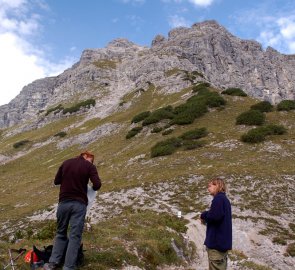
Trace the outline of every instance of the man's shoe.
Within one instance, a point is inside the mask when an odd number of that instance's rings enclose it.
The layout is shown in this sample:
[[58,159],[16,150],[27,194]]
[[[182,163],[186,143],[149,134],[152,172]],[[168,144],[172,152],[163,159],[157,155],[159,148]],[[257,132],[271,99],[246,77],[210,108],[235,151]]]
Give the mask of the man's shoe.
[[54,263],[46,263],[45,265],[44,263],[43,270],[54,270],[58,269],[58,264]]

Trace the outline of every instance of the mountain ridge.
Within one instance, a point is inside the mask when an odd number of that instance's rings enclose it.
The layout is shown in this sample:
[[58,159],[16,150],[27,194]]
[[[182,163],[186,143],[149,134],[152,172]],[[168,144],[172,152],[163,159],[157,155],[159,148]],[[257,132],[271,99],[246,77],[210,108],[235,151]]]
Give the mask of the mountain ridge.
[[0,128],[13,126],[28,120],[38,121],[37,113],[41,110],[45,110],[62,102],[69,102],[87,97],[100,100],[102,92],[111,92],[116,91],[118,99],[128,92],[140,88],[147,89],[148,83],[152,83],[163,91],[176,92],[190,84],[174,76],[169,77],[165,76],[166,72],[173,69],[185,70],[189,72],[195,71],[202,75],[196,79],[208,81],[214,86],[220,89],[231,87],[238,87],[243,89],[248,95],[275,103],[285,99],[294,99],[295,55],[284,55],[269,47],[264,51],[258,42],[251,40],[242,40],[233,35],[215,21],[206,21],[201,23],[194,23],[191,28],[181,27],[173,29],[168,33],[168,38],[158,35],[152,40],[150,48],[137,45],[130,41],[121,38],[111,41],[105,48],[84,50],[79,61],[60,75],[37,80],[24,87],[19,95],[9,103],[0,107]]

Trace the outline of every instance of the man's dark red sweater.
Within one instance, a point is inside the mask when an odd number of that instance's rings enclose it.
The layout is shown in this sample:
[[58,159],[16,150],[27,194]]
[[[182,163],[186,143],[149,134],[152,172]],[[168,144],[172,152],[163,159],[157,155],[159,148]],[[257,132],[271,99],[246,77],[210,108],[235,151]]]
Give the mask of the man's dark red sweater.
[[101,181],[98,174],[96,167],[90,162],[86,160],[81,156],[74,158],[64,161],[60,167],[55,177],[54,184],[57,185],[61,185],[60,190],[59,198],[59,202],[67,200],[76,200],[86,204],[88,204],[87,193],[87,186],[90,178],[93,185],[93,190],[99,190],[101,186]]

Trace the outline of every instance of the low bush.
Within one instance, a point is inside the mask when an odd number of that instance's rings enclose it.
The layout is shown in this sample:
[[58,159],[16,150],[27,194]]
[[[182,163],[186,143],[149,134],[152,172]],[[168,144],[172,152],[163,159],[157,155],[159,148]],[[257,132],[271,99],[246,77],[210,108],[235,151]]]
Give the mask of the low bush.
[[277,110],[280,111],[286,111],[295,110],[295,101],[293,100],[284,100],[280,102],[277,106]]
[[287,246],[286,253],[290,256],[295,257],[295,242],[292,243]]
[[194,141],[188,140],[186,140],[183,142],[184,150],[192,150],[198,148],[199,148],[205,145],[205,141],[200,140]]
[[279,237],[274,237],[272,240],[273,243],[276,244],[283,245],[287,245],[287,243],[286,239]]
[[184,73],[182,77],[183,80],[186,81],[190,81],[188,82],[193,83],[196,78],[196,77],[197,76],[192,73],[188,71],[184,70],[183,69],[183,73]]
[[144,112],[143,112],[133,117],[133,118],[131,122],[133,123],[137,123],[141,121],[142,121],[149,116],[150,116],[151,112],[150,111],[146,111]]
[[191,74],[195,76],[198,76],[203,78],[205,76],[203,74],[197,71],[192,71]]
[[261,111],[255,110],[250,110],[240,114],[236,119],[236,124],[239,125],[262,125],[265,121],[265,116]]
[[295,233],[295,223],[289,223],[289,227],[292,231],[293,232]]
[[239,88],[227,88],[226,90],[222,91],[222,94],[234,96],[240,96],[244,97],[248,95],[241,89]]
[[268,135],[282,135],[287,133],[287,129],[284,126],[280,125],[268,124],[270,125],[267,125],[263,127],[265,131],[265,134]]
[[95,106],[96,103],[94,99],[89,99],[84,101],[83,101],[74,105],[70,107],[66,108],[63,109],[63,114],[69,113],[71,114],[80,110],[80,109],[84,107],[84,108],[88,108],[88,110],[91,106]]
[[52,221],[47,221],[45,225],[34,235],[33,236],[34,239],[42,240],[53,239],[55,235],[56,231],[56,222]]
[[126,138],[127,139],[129,139],[133,137],[139,133],[142,129],[142,127],[137,127],[133,128],[127,133]]
[[254,110],[258,110],[262,112],[271,112],[273,110],[273,106],[270,102],[266,101],[261,101],[263,102],[260,102],[251,106],[251,109]]
[[241,137],[241,141],[249,143],[256,143],[264,141],[266,136],[264,129],[259,128],[256,128],[249,130],[247,133],[242,135]]
[[208,132],[206,128],[204,127],[202,128],[200,128],[183,133],[180,137],[181,139],[185,140],[189,140],[198,139],[204,137],[208,135]]
[[152,129],[151,132],[152,133],[158,133],[162,131],[164,129],[160,127],[156,127]]
[[226,101],[216,92],[210,92],[207,88],[203,88],[199,90],[197,95],[195,95],[188,99],[186,103],[178,106],[174,108],[174,112],[175,116],[171,122],[171,124],[184,125],[192,124],[196,118],[203,116],[208,111],[208,107],[219,107],[225,105]]
[[57,137],[61,137],[61,138],[66,136],[67,134],[67,133],[62,131],[62,132],[57,133],[53,136]]
[[144,126],[159,122],[164,119],[173,119],[174,117],[173,111],[173,107],[171,106],[166,106],[168,107],[161,108],[154,111],[146,118],[143,121],[142,125]]
[[223,106],[226,104],[226,100],[216,92],[211,92],[207,89],[202,89],[198,91],[198,94],[189,98],[187,102],[190,103],[202,103],[207,106],[210,107],[218,107]]
[[176,116],[175,117],[171,122],[172,125],[176,124],[177,125],[188,125],[193,123],[195,119],[195,117],[191,114],[188,112],[184,112],[186,113],[179,114]]
[[195,93],[201,91],[199,90],[207,89],[207,87],[210,87],[210,84],[206,82],[202,82],[198,84],[193,86],[192,89],[193,92]]
[[57,113],[64,109],[62,105],[63,104],[60,104],[56,106],[47,110],[45,114],[46,117],[48,115],[52,112],[54,112],[55,115]]
[[160,156],[170,155],[175,152],[177,148],[178,148],[182,145],[182,141],[180,138],[176,138],[172,137],[174,138],[170,138],[164,141],[159,142],[151,148],[151,157],[155,157]]
[[28,140],[21,140],[21,141],[14,143],[13,146],[15,149],[19,148],[25,145],[31,141]]
[[188,102],[179,106],[174,109],[174,112],[175,116],[170,123],[170,124],[185,125],[193,123],[193,122],[196,118],[200,117],[205,114],[208,110],[206,105],[200,102],[198,102],[188,101]]
[[286,133],[287,132],[286,128],[280,125],[277,125],[272,124],[268,125],[256,128],[249,130],[245,135],[244,133],[241,137],[241,141],[249,143],[257,143],[261,142],[265,140],[266,136],[271,135],[281,135]]
[[164,136],[172,133],[173,131],[173,129],[169,129],[165,130],[162,134],[163,136],[164,134]]

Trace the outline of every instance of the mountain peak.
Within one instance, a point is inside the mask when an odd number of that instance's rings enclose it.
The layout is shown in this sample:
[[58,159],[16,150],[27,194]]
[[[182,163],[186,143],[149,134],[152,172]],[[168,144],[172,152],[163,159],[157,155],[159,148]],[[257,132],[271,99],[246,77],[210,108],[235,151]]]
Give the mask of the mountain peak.
[[137,46],[136,44],[132,42],[125,38],[119,38],[115,39],[108,43],[107,48],[113,47],[122,48],[127,48],[135,46]]

